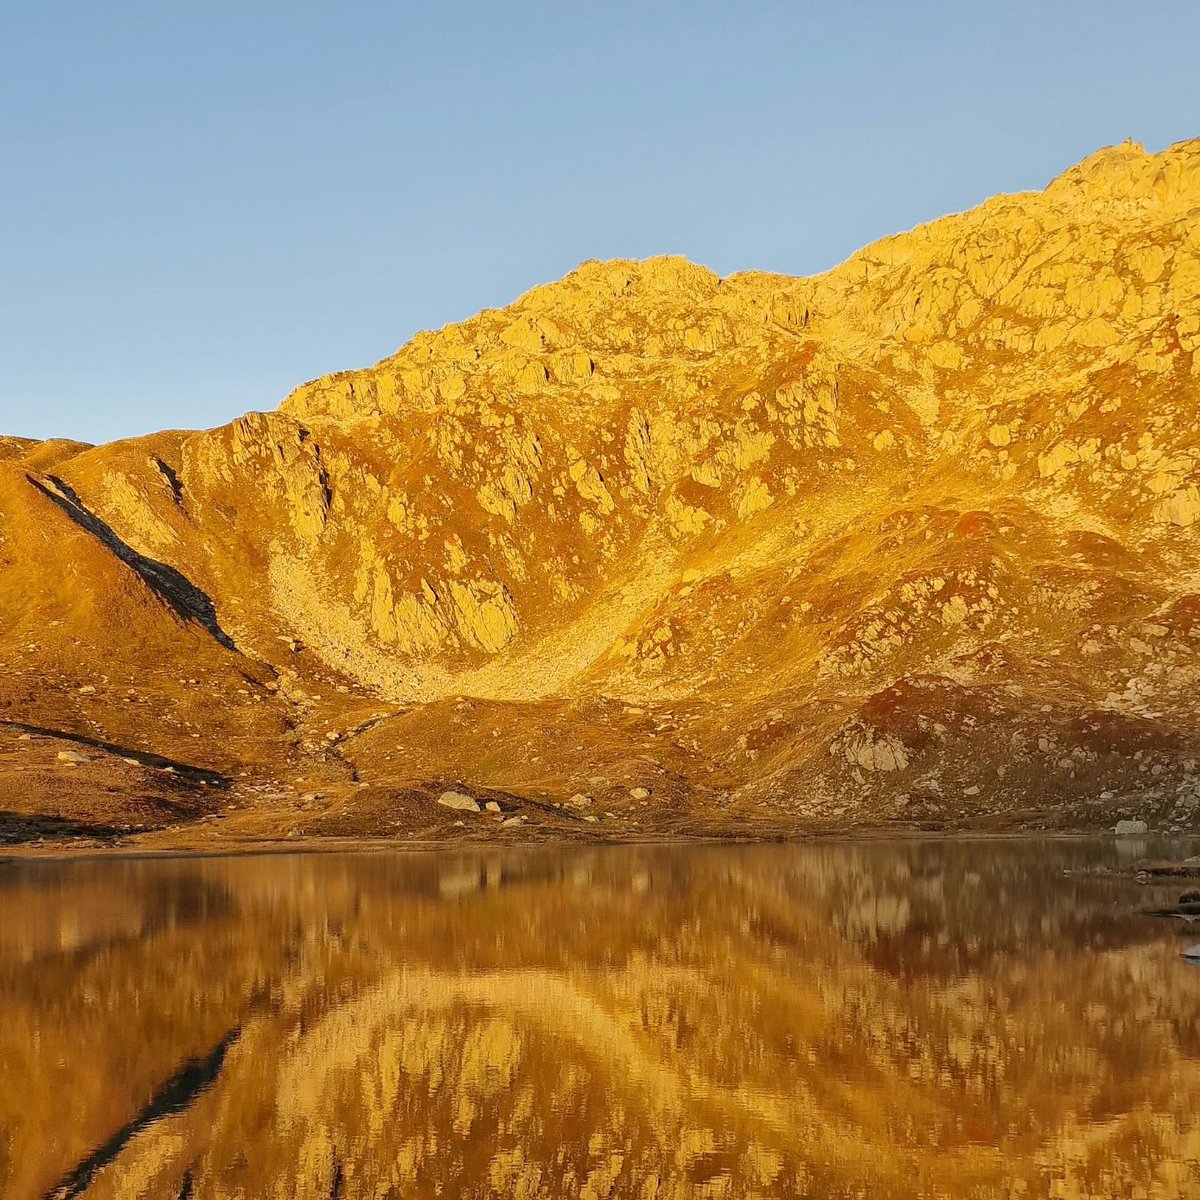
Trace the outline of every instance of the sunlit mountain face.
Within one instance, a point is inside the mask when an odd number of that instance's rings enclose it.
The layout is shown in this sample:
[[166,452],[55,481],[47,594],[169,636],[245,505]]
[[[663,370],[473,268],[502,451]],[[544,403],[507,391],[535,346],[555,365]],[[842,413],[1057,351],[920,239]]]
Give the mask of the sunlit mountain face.
[[[1162,829],[1192,829],[1200,808],[1200,590],[1200,141],[1151,155],[1133,144],[1098,152],[1038,192],[1003,197],[872,245],[826,275],[802,279],[753,272],[723,277],[678,258],[592,263],[499,309],[418,337],[374,366],[305,383],[276,408],[200,433],[174,431],[101,446],[0,440],[0,776],[8,781],[0,834],[6,842],[140,836],[150,845],[333,835],[514,840],[844,827],[855,824],[1100,827],[1134,816]],[[475,798],[481,813],[438,805],[447,790]]]

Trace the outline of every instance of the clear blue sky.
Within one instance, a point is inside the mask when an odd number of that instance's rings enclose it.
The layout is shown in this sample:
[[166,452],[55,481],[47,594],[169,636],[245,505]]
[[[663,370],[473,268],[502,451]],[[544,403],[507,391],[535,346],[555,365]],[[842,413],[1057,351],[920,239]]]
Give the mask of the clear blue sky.
[[415,333],[502,303],[588,258],[682,253],[723,273],[746,268],[816,273],[872,239],[1005,191],[1037,187],[1092,150],[1131,136],[1154,149],[1200,133],[1200,2],[1015,0],[1005,3],[595,3],[206,3],[7,0],[0,24],[0,432],[104,440],[165,427],[205,427],[278,402],[295,383],[332,370],[371,363]]

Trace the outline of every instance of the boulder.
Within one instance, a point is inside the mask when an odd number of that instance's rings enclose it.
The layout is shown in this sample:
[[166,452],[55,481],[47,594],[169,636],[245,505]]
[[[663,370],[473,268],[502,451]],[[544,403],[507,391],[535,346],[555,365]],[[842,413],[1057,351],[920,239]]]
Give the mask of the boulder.
[[1118,836],[1132,836],[1143,835],[1148,832],[1148,824],[1142,819],[1125,819],[1117,822],[1113,829],[1114,834]]
[[471,796],[455,791],[446,791],[439,796],[437,803],[442,806],[450,809],[462,811],[477,812],[481,811],[478,802]]

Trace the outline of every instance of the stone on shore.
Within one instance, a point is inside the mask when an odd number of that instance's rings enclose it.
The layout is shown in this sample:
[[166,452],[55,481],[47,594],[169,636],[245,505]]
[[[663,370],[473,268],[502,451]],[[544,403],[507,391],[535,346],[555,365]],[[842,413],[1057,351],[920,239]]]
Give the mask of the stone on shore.
[[475,812],[477,813],[481,811],[479,803],[471,796],[455,791],[446,791],[439,796],[437,803],[442,806],[453,810]]

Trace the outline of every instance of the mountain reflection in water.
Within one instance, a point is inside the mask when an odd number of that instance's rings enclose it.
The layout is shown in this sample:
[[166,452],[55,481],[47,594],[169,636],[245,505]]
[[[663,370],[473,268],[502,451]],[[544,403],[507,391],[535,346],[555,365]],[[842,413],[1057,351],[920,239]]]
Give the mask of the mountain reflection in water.
[[1200,1197],[1200,972],[1179,957],[1194,936],[1136,910],[1173,893],[1076,870],[1121,865],[1121,843],[975,841],[739,847],[544,849],[516,852],[0,864],[0,1196],[109,1198],[604,1197],[954,1197]]

